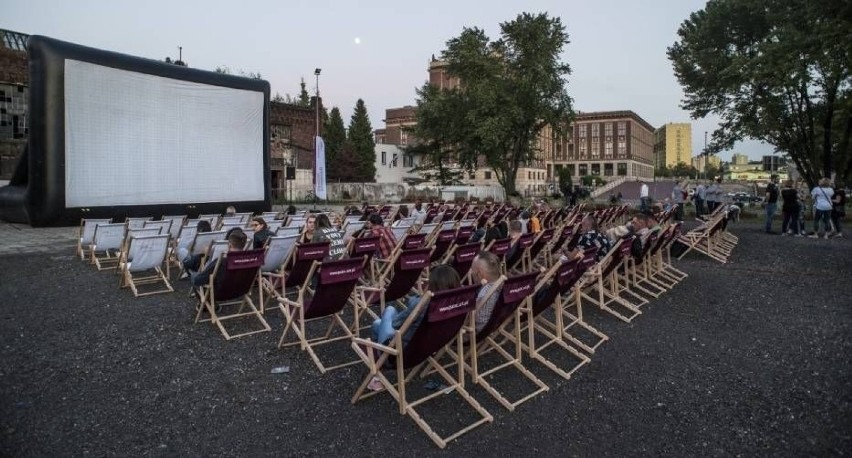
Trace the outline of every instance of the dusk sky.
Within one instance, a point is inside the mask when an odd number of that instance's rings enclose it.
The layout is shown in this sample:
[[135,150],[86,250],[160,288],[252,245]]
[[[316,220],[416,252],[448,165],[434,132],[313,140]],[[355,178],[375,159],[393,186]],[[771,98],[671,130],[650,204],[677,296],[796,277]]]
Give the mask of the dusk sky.
[[[500,23],[514,19],[520,12],[545,13],[562,18],[571,42],[565,48],[564,59],[572,68],[568,86],[576,111],[632,110],[656,127],[668,122],[693,122],[693,155],[702,150],[705,132],[716,128],[716,119],[693,120],[678,106],[683,94],[664,51],[675,41],[677,28],[692,12],[704,7],[704,0],[677,0],[589,2],[550,0],[473,2],[434,0],[429,2],[347,1],[162,1],[30,0],[6,3],[0,28],[31,34],[38,34],[97,48],[156,59],[177,58],[179,45],[183,47],[183,58],[190,67],[212,70],[219,66],[261,74],[272,85],[272,93],[298,95],[300,77],[304,77],[312,95],[315,89],[314,68],[322,68],[319,86],[325,105],[339,107],[347,124],[357,98],[365,99],[373,129],[384,127],[384,109],[415,104],[415,89],[425,83],[430,56],[440,54],[447,40],[459,35],[464,27],[481,27],[493,40],[498,37]],[[732,152],[743,152],[754,159],[773,152],[770,146],[750,141],[720,155],[723,160],[729,160]]]

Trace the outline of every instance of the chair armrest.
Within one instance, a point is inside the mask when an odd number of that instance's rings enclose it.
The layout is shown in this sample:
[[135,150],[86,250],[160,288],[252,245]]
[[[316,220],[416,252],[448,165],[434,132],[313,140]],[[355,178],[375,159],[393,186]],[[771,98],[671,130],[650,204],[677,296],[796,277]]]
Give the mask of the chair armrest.
[[399,351],[395,348],[380,344],[369,339],[359,338],[353,338],[352,340],[353,344],[358,344],[362,345],[382,351],[394,355],[398,355]]

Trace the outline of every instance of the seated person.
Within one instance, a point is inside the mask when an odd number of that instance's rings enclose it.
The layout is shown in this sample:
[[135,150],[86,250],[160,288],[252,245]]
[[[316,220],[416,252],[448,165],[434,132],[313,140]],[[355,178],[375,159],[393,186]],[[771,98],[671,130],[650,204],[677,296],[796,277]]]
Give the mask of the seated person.
[[638,258],[642,256],[644,246],[652,232],[658,232],[660,228],[656,221],[652,216],[643,213],[637,214],[630,222],[631,232],[625,235],[635,234],[637,237],[633,240],[631,248],[631,256]]
[[252,249],[257,249],[265,247],[266,244],[269,237],[273,235],[269,230],[266,221],[261,217],[254,217],[251,221],[251,226],[254,230]]
[[[523,233],[522,226],[522,222],[518,220],[512,220],[508,226],[509,230],[510,246],[509,250],[505,254],[506,259],[513,259],[516,255],[517,251],[519,248],[518,241]],[[507,265],[507,268],[512,267]]]
[[[412,295],[407,298],[406,308],[400,312],[393,306],[386,307],[381,318],[374,321],[371,328],[373,341],[386,345],[401,326],[422,298],[416,295]],[[427,290],[434,292],[453,289],[460,287],[461,282],[457,271],[449,265],[443,264],[431,269]],[[403,346],[406,345],[426,314],[424,309],[414,321],[402,338]]]
[[300,243],[310,243],[313,239],[315,230],[316,218],[316,214],[309,214],[305,221],[305,225],[303,229],[301,238],[299,240]]
[[423,210],[423,204],[418,200],[414,205],[413,209],[411,212],[411,216],[415,218],[415,224],[422,224],[425,219],[427,212]]
[[[210,277],[215,269],[217,259],[210,259],[201,271],[191,274],[191,284],[195,287],[200,287],[206,285],[209,281]],[[247,242],[247,236],[240,228],[234,228],[229,231],[227,236],[229,252],[239,251],[243,251]]]
[[324,259],[325,261],[338,260],[342,258],[346,251],[346,246],[343,237],[343,232],[334,227],[326,214],[319,214],[316,218],[314,234],[311,242],[322,242],[326,241],[330,242],[328,255]]
[[234,206],[228,206],[225,211],[224,216],[227,217],[231,217],[235,216],[236,212],[236,210]]
[[[496,255],[490,252],[482,251],[475,257],[471,266],[471,273],[474,283],[481,285],[477,297],[477,306],[475,314],[475,328],[477,332],[481,331],[488,322],[491,317],[499,295],[499,291],[492,292],[501,275],[500,260]],[[487,298],[484,303],[479,303]]]
[[407,205],[403,204],[401,204],[398,209],[397,217],[393,224],[393,226],[397,226],[401,223],[402,219],[410,217],[409,216],[409,209]]
[[486,230],[484,243],[487,247],[492,241],[496,240],[500,240],[504,239],[508,237],[508,225],[505,220],[503,220],[496,224],[492,225]]
[[578,239],[577,245],[572,251],[568,252],[563,249],[563,254],[561,258],[564,261],[576,258],[582,257],[585,250],[594,247],[598,248],[596,256],[597,261],[602,260],[610,250],[612,246],[611,241],[602,233],[598,231],[597,221],[593,215],[589,214],[582,219],[581,226],[582,235]]
[[379,236],[379,252],[377,257],[381,259],[387,259],[392,253],[397,243],[394,235],[390,228],[386,227],[382,218],[378,213],[374,213],[369,216],[364,228],[369,228],[370,234],[375,236]]
[[[180,277],[180,279],[188,278],[189,274],[198,271],[204,254],[202,253],[191,255],[190,256],[188,247],[178,248],[178,258],[182,263],[184,270]],[[196,228],[196,233],[204,233],[211,232],[212,228],[208,220],[200,220]]]

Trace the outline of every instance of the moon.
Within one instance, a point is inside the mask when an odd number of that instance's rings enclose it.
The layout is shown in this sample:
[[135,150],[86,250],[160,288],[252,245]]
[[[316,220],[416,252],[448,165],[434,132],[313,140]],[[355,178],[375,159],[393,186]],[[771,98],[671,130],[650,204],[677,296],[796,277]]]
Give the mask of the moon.
[[361,41],[360,37],[355,37],[354,40],[354,44],[358,45],[362,42]]

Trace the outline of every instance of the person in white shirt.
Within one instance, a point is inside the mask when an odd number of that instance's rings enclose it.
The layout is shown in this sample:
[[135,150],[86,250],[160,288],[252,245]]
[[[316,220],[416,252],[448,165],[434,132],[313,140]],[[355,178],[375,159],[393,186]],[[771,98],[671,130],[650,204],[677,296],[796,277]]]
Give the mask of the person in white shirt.
[[832,199],[834,192],[829,178],[822,178],[819,182],[819,186],[813,188],[811,194],[814,204],[815,213],[814,220],[814,233],[810,236],[813,238],[819,238],[819,223],[822,219],[824,230],[824,236],[827,240],[831,231],[831,213],[833,206]]
[[640,202],[640,211],[646,211],[650,209],[649,189],[647,185],[644,181],[640,181],[641,184],[640,189],[640,196],[639,194]]
[[698,184],[695,189],[694,196],[694,201],[696,209],[696,215],[699,216],[703,215],[705,213],[704,208],[704,204],[706,197],[706,187],[702,184]]

